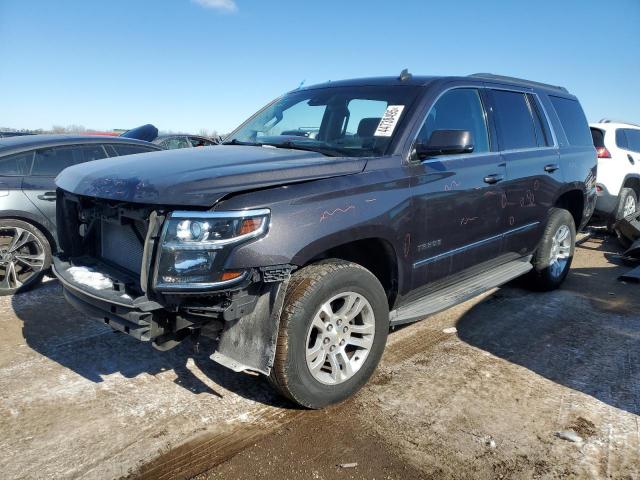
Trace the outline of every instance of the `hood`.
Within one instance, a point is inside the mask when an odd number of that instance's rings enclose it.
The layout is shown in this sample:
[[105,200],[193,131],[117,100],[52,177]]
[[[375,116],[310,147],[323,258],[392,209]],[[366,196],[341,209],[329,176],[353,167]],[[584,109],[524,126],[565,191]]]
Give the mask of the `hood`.
[[56,179],[56,186],[75,194],[119,201],[152,204],[210,207],[227,194],[241,191],[302,181],[359,173],[365,168],[366,160],[359,158],[337,158],[324,156],[314,152],[249,146],[215,146],[193,149],[180,149],[109,158],[77,165],[63,170]]

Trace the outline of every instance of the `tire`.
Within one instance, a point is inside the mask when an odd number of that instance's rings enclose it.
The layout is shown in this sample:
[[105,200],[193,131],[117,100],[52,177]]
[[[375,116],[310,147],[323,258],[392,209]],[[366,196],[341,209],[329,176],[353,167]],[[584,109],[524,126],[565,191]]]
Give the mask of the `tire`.
[[634,190],[630,188],[622,188],[618,197],[618,204],[616,210],[613,214],[609,230],[616,235],[620,243],[624,248],[628,248],[632,242],[622,235],[619,230],[615,228],[615,224],[620,220],[624,218],[633,212],[629,210],[630,206],[637,212],[638,210],[638,199]]
[[528,286],[539,291],[549,291],[558,288],[564,281],[569,271],[575,251],[576,231],[574,219],[568,211],[560,208],[552,208],[541,240],[532,260],[533,268],[528,277]]
[[[389,328],[389,309],[386,294],[378,279],[369,271],[360,265],[340,260],[327,260],[301,269],[293,274],[285,294],[283,311],[281,316],[274,364],[269,378],[273,386],[284,396],[303,407],[317,409],[342,401],[356,393],[371,377],[383,353]],[[359,311],[353,319],[349,320],[354,311]],[[331,309],[320,312],[323,305]],[[345,361],[351,366],[351,370],[346,368]],[[362,346],[353,346],[354,341]],[[347,305],[353,305],[351,311]]]
[[[27,291],[40,283],[46,271],[51,267],[51,247],[46,237],[38,228],[27,222],[14,219],[1,219],[0,224],[0,296],[10,295]],[[17,236],[17,246],[13,243]],[[9,251],[13,244],[15,250]]]

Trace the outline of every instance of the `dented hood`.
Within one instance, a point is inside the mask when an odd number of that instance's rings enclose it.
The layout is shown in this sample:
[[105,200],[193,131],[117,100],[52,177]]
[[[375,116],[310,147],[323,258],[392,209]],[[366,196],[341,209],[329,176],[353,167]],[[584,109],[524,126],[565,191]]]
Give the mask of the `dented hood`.
[[328,157],[314,152],[249,146],[216,146],[193,149],[182,149],[148,153],[103,159],[74,166],[63,170],[56,180],[57,186],[75,194],[120,201],[153,204],[210,207],[227,194],[252,189],[361,172],[366,164],[365,159]]

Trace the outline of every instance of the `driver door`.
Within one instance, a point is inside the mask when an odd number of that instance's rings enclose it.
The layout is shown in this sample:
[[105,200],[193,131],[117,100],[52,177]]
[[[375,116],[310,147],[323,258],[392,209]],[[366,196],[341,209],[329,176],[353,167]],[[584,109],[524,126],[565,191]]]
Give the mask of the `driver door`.
[[487,113],[479,90],[474,88],[455,88],[444,93],[431,108],[418,135],[416,143],[426,144],[436,130],[463,130],[471,133],[473,148],[471,153],[432,156],[422,159],[414,158],[412,169],[413,197],[415,208],[413,282],[415,288],[440,280],[482,263],[498,258],[502,251],[502,237],[504,221],[504,197],[500,182],[506,177],[506,167],[499,153],[492,148],[491,138]]

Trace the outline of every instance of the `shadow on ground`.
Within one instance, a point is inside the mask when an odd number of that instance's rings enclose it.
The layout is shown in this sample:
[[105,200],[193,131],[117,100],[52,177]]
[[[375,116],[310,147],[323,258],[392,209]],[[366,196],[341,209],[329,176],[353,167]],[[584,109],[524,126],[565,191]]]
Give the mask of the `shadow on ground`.
[[23,322],[23,335],[29,347],[93,382],[102,382],[106,376],[117,373],[130,379],[142,374],[155,375],[172,369],[176,375],[175,383],[195,394],[222,396],[217,391],[195,375],[187,362],[191,359],[200,371],[214,383],[245,398],[265,404],[281,407],[290,407],[269,386],[263,378],[233,372],[212,361],[209,357],[216,345],[213,340],[202,336],[197,352],[193,342],[189,339],[170,351],[162,352],[155,350],[150,343],[143,343],[124,334],[113,332],[111,328],[74,310],[63,298],[61,287],[57,281],[51,280],[31,291],[12,297],[12,306],[16,316]]
[[[505,287],[483,302],[476,305],[459,320],[457,327],[460,339],[478,348],[528,369],[554,382],[584,393],[617,408],[640,415],[640,336],[640,285],[622,283],[616,278],[631,267],[618,262],[587,268],[579,266],[572,268],[570,275],[561,290],[545,293],[532,293],[514,286]],[[617,258],[620,248],[608,238],[602,236],[589,243],[588,249],[604,251],[608,259]]]

